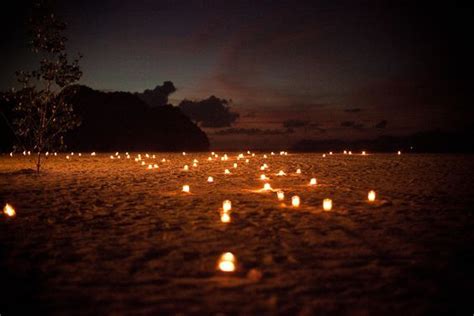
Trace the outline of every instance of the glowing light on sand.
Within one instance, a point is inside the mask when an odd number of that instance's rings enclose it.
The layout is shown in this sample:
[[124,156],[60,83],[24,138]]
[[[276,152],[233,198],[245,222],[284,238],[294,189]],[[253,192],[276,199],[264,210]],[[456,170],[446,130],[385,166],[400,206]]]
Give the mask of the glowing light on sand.
[[182,155],[185,156],[186,154],[186,152],[182,152]]
[[281,201],[284,200],[284,193],[283,191],[278,191],[277,194],[278,201],[279,200]]
[[236,261],[235,257],[232,253],[228,252],[222,254],[219,260],[218,266],[219,270],[223,271],[224,272],[231,272],[235,271],[235,261]]
[[225,169],[224,174],[230,174],[231,172],[227,169]]
[[376,197],[376,194],[374,190],[370,190],[372,191],[369,191],[368,196],[368,201],[371,202],[375,201]]
[[212,157],[208,157],[208,161],[212,161]]
[[149,164],[148,167],[148,169],[153,169],[153,165],[151,164]]
[[13,157],[13,152],[10,152],[10,157]]
[[10,217],[12,217],[16,215],[16,213],[15,209],[9,204],[7,202],[3,210],[4,214]]
[[397,154],[400,155],[401,155],[401,151],[398,151]]
[[266,153],[265,155],[264,153],[263,158],[266,159],[267,157]]
[[156,164],[155,164],[152,166],[156,169],[160,167]]
[[23,151],[23,155],[25,156],[26,155],[26,151]]
[[190,188],[189,185],[183,185],[182,190],[184,192],[189,193],[190,192]]
[[[145,154],[146,158],[149,158],[149,154],[147,153]],[[117,155],[117,154],[116,153],[116,155]]]
[[188,171],[189,170],[189,166],[188,165],[184,165],[183,170],[184,171]]
[[272,190],[270,183],[265,183],[263,189],[263,190],[268,191]]
[[46,151],[45,156],[49,156],[49,152],[47,152]]
[[264,175],[266,174],[262,174],[261,176],[260,174],[260,180],[265,180],[268,178]]
[[195,167],[197,167],[198,166],[196,162],[194,162],[192,166]]
[[93,152],[92,151],[91,156],[96,156],[96,154],[97,153]]
[[245,163],[249,163],[249,159],[247,159],[246,158]]
[[221,216],[221,222],[225,223],[229,223],[231,220],[231,218],[229,214],[227,213],[222,213]]
[[297,169],[296,172],[296,174],[301,174],[301,169]]
[[222,208],[224,213],[226,213],[230,211],[232,207],[231,201],[229,200],[225,200],[224,202],[223,200],[223,204]]
[[209,176],[207,180],[207,182],[212,183],[214,180],[212,176]]
[[166,162],[166,159],[164,158],[160,161],[165,162]]
[[349,151],[348,154],[351,155],[352,155],[352,151]]
[[366,151],[362,151],[361,154],[362,155],[366,155]]
[[233,168],[237,168],[238,166],[237,162],[236,164],[235,162],[233,165]]
[[[68,159],[69,161],[70,157],[69,154],[68,156],[67,154],[66,159]],[[113,160],[113,157],[112,158]]]
[[275,155],[275,153],[273,152],[271,152],[271,155]]
[[330,150],[329,155],[333,155],[333,152],[331,151]]
[[323,200],[323,207],[324,211],[330,211],[332,208],[332,200],[328,198],[327,198]]
[[193,163],[198,163],[198,161],[199,160],[195,159],[194,158]]
[[310,186],[313,186],[317,184],[317,182],[316,178],[312,178],[309,183]]
[[57,152],[56,153],[55,151],[54,156],[57,156]]
[[326,154],[322,154],[322,157],[325,158],[326,156]]
[[282,170],[280,170],[277,175],[280,176],[284,176],[287,174]]
[[215,155],[215,152],[211,152],[211,155]]
[[300,197],[295,195],[296,196],[292,196],[291,200],[292,202],[292,206],[295,207],[299,207],[300,205]]
[[255,153],[252,153],[252,157],[255,157]]

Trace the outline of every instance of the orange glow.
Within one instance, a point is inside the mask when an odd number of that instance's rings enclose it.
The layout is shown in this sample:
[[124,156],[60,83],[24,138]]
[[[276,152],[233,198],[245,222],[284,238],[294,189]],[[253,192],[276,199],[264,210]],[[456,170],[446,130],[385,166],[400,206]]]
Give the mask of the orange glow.
[[265,180],[268,178],[264,175],[266,174],[261,174],[260,179],[261,180]]
[[316,178],[312,178],[310,181],[309,185],[313,186],[317,184],[317,182]]
[[207,182],[212,183],[214,180],[212,176],[209,176],[207,180]]
[[293,208],[294,207],[299,207],[300,205],[300,200],[299,196],[295,196],[297,195],[293,196],[291,199]]
[[371,202],[375,201],[376,197],[376,195],[375,191],[371,190],[370,192],[369,190],[368,197],[368,201]]
[[234,163],[233,166],[233,168],[237,168],[238,167],[237,163]]
[[224,272],[231,272],[235,271],[235,263],[236,259],[234,255],[228,251],[220,256],[218,266],[219,270],[223,271]]
[[231,220],[231,218],[229,214],[228,213],[224,213],[222,214],[221,215],[221,222],[225,223],[229,223]]
[[280,176],[284,176],[287,174],[282,170],[280,170],[277,175]]
[[282,201],[282,199],[283,201],[285,196],[283,191],[279,191],[278,190],[277,195],[278,200]]
[[3,210],[4,214],[10,217],[12,217],[16,215],[16,213],[15,209],[9,204],[7,202]]
[[223,202],[223,206],[222,208],[224,213],[226,213],[230,211],[232,207],[231,201],[230,200],[226,200]]
[[328,198],[327,198],[323,200],[323,207],[324,211],[330,211],[332,208],[332,200]]
[[189,185],[183,185],[182,190],[184,192],[189,193],[190,192],[190,188]]
[[268,191],[272,190],[270,183],[265,183],[263,189],[263,190]]
[[224,174],[230,174],[231,172],[227,169],[225,169]]
[[189,169],[188,165],[184,165],[183,170],[184,171],[188,171]]
[[401,155],[401,151],[398,151],[397,154],[400,155]]
[[296,174],[301,174],[301,169],[297,169],[296,172]]

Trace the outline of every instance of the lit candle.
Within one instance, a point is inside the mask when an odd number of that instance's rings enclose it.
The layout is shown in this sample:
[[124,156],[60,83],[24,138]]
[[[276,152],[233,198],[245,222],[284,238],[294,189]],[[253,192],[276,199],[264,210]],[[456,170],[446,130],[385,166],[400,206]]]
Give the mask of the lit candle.
[[[68,159],[69,161],[70,158],[68,154],[66,157],[66,159]],[[112,158],[113,160],[113,157]]]
[[301,174],[301,169],[297,169],[296,172],[296,174]]
[[207,180],[207,182],[212,183],[214,180],[212,176],[209,176]]
[[272,190],[270,183],[265,183],[263,189],[263,190],[267,191]]
[[229,200],[225,200],[223,203],[222,209],[223,207],[223,212],[226,213],[230,211],[232,207],[231,201]]
[[193,164],[193,167],[197,167],[197,163],[195,161]]
[[280,176],[284,176],[287,174],[282,170],[280,170],[277,175]]
[[264,175],[266,174],[261,174],[260,179],[261,180],[265,180],[268,178]]
[[249,159],[246,159],[245,162],[248,163],[249,163]]
[[160,167],[156,164],[155,163],[153,167],[156,169]]
[[233,166],[233,168],[237,168],[238,167],[237,163],[234,163]]
[[333,155],[333,152],[331,151],[328,153],[331,155]]
[[278,191],[277,194],[278,201],[279,200],[281,201],[284,200],[284,193],[283,191]]
[[323,207],[324,211],[330,211],[332,208],[332,200],[328,198],[327,198],[323,200]]
[[190,192],[190,188],[189,185],[183,185],[182,190],[184,192],[189,193]]
[[225,223],[229,223],[231,220],[231,218],[229,214],[227,213],[222,213],[221,216],[221,222]]
[[5,214],[10,217],[12,217],[16,215],[16,213],[14,209],[10,204],[6,203],[6,204],[3,210],[4,214]]
[[300,205],[300,200],[299,196],[295,196],[297,195],[293,196],[291,199],[293,208],[294,207],[299,207]]
[[208,157],[208,161],[212,161],[212,157]]
[[375,201],[376,197],[376,195],[375,191],[371,190],[370,192],[369,190],[368,197],[368,201],[371,202]]
[[227,169],[225,169],[224,174],[230,174],[230,171]]
[[223,254],[222,254],[219,260],[218,266],[219,270],[223,271],[224,272],[231,272],[235,271],[235,261],[236,261],[235,257],[232,253],[228,252]]
[[184,171],[188,171],[189,169],[188,165],[184,165],[183,170]]
[[312,178],[310,181],[309,185],[313,186],[317,184],[317,182],[316,178]]
[[363,155],[366,155],[366,152],[364,151],[363,150],[361,154]]
[[326,156],[326,154],[323,154],[322,157],[325,158]]
[[141,165],[145,165],[145,161],[143,161],[142,160]]
[[148,169],[153,169],[153,165],[151,164],[149,164],[148,167]]
[[186,152],[182,152],[182,155],[185,156],[186,154]]
[[400,155],[401,155],[401,151],[398,151],[397,154]]

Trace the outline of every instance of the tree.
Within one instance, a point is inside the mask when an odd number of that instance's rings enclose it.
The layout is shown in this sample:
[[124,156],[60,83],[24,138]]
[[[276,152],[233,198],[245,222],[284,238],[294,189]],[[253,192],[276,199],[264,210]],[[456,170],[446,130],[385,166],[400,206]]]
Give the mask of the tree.
[[34,9],[33,16],[30,20],[31,26],[30,34],[32,51],[39,59],[39,68],[32,71],[19,71],[15,74],[20,85],[18,90],[12,89],[7,95],[7,101],[14,102],[14,115],[13,126],[20,142],[19,146],[36,153],[36,171],[40,173],[42,155],[47,151],[63,147],[63,135],[70,130],[80,125],[80,119],[74,114],[72,105],[66,101],[68,94],[74,93],[74,89],[66,89],[80,79],[82,75],[79,65],[80,55],[70,62],[66,50],[65,44],[67,39],[63,34],[66,28],[65,23],[55,16],[48,7],[42,4],[37,4]]

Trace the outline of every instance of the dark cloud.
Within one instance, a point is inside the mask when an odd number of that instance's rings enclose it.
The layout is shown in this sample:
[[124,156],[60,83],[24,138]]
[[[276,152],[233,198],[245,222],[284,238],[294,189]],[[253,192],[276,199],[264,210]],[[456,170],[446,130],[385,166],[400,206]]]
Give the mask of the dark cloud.
[[360,131],[364,129],[364,124],[362,123],[357,122],[353,121],[344,121],[339,124],[343,127],[350,128],[354,128],[352,129],[358,130]]
[[291,119],[290,120],[286,120],[282,122],[283,127],[288,128],[296,128],[307,127],[310,123],[310,121],[305,120]]
[[348,108],[344,110],[344,112],[351,113],[357,113],[362,111],[362,109],[360,108]]
[[238,135],[255,136],[278,135],[283,135],[290,134],[294,132],[294,130],[290,128],[284,130],[280,129],[269,129],[249,128],[230,128],[222,130],[221,130],[213,134],[216,135]]
[[383,129],[386,128],[386,127],[388,123],[388,121],[387,120],[383,120],[381,121],[376,124],[375,125],[374,127],[379,129]]
[[179,105],[182,111],[194,121],[198,123],[201,127],[214,128],[229,127],[239,118],[239,114],[235,112],[231,112],[229,105],[229,101],[225,99],[221,99],[211,95],[209,98],[199,101],[183,100]]
[[170,81],[165,81],[161,86],[157,85],[153,90],[147,89],[142,93],[135,93],[139,98],[146,103],[151,106],[160,106],[168,104],[168,99],[169,95],[176,91],[174,84]]

